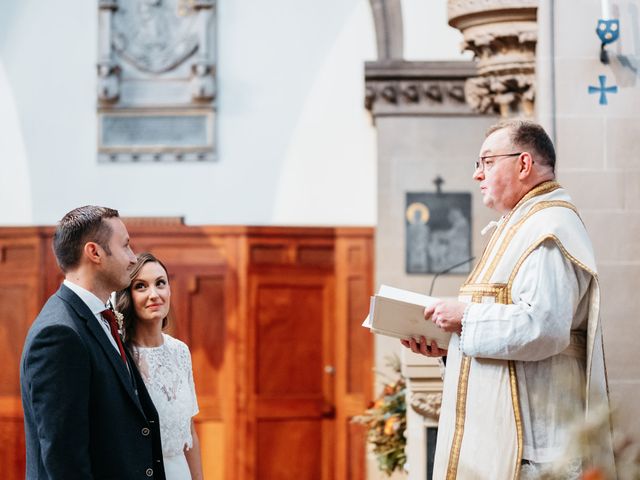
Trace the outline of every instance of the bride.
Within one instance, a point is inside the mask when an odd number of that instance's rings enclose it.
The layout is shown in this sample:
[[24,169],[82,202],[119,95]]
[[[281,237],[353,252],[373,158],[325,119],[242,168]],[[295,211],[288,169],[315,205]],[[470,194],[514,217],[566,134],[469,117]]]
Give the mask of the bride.
[[116,310],[124,315],[125,341],[131,352],[159,415],[164,466],[167,480],[202,480],[203,476],[198,436],[195,430],[193,418],[198,412],[192,369],[190,352],[186,344],[161,331],[166,325],[169,312],[171,292],[167,271],[161,261],[148,252],[139,255],[135,266],[131,273],[131,285],[116,294]]

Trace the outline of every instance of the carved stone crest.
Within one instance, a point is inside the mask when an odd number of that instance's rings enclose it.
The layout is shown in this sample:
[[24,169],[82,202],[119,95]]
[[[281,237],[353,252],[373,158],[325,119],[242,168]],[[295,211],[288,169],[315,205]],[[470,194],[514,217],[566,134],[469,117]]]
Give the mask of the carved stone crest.
[[178,66],[194,53],[198,46],[197,11],[188,5],[180,9],[180,0],[120,0],[118,9],[113,17],[113,47],[118,54],[142,71],[160,73],[168,71]]
[[97,71],[98,80],[99,160],[107,162],[126,162],[203,161],[215,159],[215,105],[216,89],[215,28],[215,0],[99,0],[99,49]]

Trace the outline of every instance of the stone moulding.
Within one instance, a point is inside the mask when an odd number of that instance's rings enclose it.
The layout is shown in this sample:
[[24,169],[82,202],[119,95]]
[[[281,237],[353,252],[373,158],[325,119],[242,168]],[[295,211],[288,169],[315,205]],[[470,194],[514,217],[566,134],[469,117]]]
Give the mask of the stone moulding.
[[415,412],[426,418],[434,419],[436,422],[439,418],[442,401],[442,393],[413,392],[411,398],[410,405]]
[[477,63],[477,75],[467,80],[465,90],[467,101],[475,111],[486,113],[499,113],[503,116],[518,115],[532,116],[535,98],[535,51],[537,40],[537,0],[449,0],[448,5],[449,24],[462,32],[464,38],[462,48],[473,52]]
[[473,62],[413,62],[397,60],[382,62],[367,62],[365,66],[365,106],[374,117],[384,115],[411,115],[420,114],[449,115],[474,114],[465,101],[464,88],[466,79],[476,74],[477,70]]

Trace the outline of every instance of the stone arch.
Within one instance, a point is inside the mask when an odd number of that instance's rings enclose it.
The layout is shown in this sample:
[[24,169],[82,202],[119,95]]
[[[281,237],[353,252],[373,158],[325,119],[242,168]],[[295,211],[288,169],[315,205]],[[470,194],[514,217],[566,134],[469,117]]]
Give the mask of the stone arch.
[[403,31],[402,10],[401,8],[402,0],[369,0],[370,2],[375,28],[378,57],[378,61],[403,58]]

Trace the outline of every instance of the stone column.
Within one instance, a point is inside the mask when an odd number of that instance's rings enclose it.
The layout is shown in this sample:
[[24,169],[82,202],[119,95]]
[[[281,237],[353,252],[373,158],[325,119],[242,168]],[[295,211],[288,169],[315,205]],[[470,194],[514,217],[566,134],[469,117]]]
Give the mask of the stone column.
[[437,360],[413,353],[407,349],[402,349],[402,374],[406,378],[407,388],[407,426],[405,434],[407,441],[406,451],[407,457],[407,468],[410,480],[427,478],[427,458],[428,452],[433,456],[435,445],[429,445],[427,441],[427,427],[437,427],[442,397],[442,385],[441,370]]
[[504,117],[511,116],[532,116],[534,112],[535,86],[535,51],[537,39],[537,12],[538,0],[448,0],[448,10],[449,24],[462,32],[464,37],[463,49],[473,51],[477,61],[478,75],[466,81],[465,90],[467,102],[477,111],[485,113],[494,111]]

